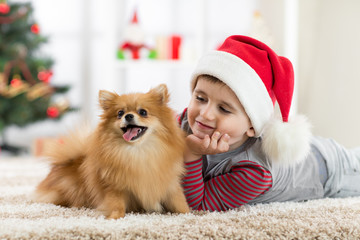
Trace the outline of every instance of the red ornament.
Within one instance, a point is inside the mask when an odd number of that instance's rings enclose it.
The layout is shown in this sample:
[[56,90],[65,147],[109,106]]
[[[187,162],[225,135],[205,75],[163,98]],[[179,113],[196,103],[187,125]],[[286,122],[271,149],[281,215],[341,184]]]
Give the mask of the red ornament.
[[57,118],[59,115],[59,110],[55,107],[48,107],[47,112],[48,117],[53,118]]
[[38,79],[46,83],[49,83],[50,81],[50,79],[53,74],[53,72],[51,71],[40,71],[38,74]]
[[10,9],[10,6],[6,4],[8,3],[0,3],[0,12],[1,14],[5,14],[9,13]]
[[40,32],[40,28],[39,28],[38,24],[34,24],[31,26],[31,30],[34,34],[38,34]]
[[17,88],[21,86],[22,85],[22,81],[19,79],[15,78],[10,81],[10,85],[15,88]]

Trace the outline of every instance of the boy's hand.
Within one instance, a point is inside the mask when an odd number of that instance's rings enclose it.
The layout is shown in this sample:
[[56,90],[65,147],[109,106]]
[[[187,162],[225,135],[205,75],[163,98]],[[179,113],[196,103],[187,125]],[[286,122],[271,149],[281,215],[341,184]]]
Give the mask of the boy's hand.
[[214,132],[211,138],[207,135],[202,139],[192,134],[186,137],[186,141],[187,147],[184,154],[184,161],[187,162],[195,160],[201,158],[202,155],[209,155],[221,153],[225,152],[229,150],[229,146],[228,142],[230,138],[228,134],[221,135],[218,131]]

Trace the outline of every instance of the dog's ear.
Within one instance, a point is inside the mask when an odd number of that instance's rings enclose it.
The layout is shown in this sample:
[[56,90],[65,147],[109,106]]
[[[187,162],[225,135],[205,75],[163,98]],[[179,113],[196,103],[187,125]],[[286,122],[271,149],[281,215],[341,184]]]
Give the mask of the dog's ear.
[[101,107],[105,110],[110,108],[111,104],[111,103],[117,95],[114,93],[104,90],[100,90],[99,93],[99,102]]
[[151,89],[149,93],[153,94],[159,98],[159,101],[165,104],[167,104],[169,101],[170,95],[169,97],[168,89],[166,84],[161,84],[156,87],[152,89]]

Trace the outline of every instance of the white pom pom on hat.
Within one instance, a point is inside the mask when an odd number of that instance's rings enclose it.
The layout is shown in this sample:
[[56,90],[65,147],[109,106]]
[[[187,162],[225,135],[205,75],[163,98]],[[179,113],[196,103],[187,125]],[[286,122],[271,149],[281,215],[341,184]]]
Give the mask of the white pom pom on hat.
[[[192,77],[191,88],[194,89],[197,79],[201,75],[210,75],[217,78],[229,86],[237,96],[244,108],[254,128],[256,137],[262,136],[262,146],[265,153],[272,161],[286,165],[297,163],[304,159],[310,150],[310,145],[311,127],[306,118],[302,116],[297,116],[289,119],[289,115],[292,99],[294,87],[294,72],[291,62],[286,58],[278,55],[269,47],[265,44],[255,39],[245,36],[235,35],[227,38],[221,46],[216,51],[212,51],[206,54],[200,59]],[[282,119],[276,119],[274,116],[274,105],[277,100],[281,114]]]

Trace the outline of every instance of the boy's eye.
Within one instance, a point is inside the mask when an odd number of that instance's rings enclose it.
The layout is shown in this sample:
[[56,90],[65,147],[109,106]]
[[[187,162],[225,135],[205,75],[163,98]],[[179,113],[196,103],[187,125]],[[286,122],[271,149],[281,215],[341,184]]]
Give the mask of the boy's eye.
[[124,115],[124,111],[122,110],[121,109],[118,113],[118,117],[119,119]]
[[144,109],[140,109],[138,112],[140,116],[145,117],[147,116],[147,111]]
[[200,96],[196,96],[196,100],[197,100],[201,102],[205,101],[205,99],[204,98]]
[[222,112],[227,113],[232,113],[223,107],[221,106],[219,107]]

